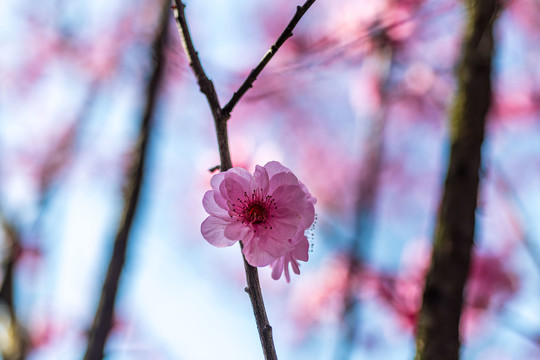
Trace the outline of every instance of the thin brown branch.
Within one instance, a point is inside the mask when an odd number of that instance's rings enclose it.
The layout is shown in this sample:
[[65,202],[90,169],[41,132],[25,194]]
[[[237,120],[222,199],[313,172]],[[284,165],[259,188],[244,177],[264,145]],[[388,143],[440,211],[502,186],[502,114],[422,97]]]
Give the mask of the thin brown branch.
[[475,219],[479,181],[479,170],[481,162],[481,148],[484,137],[486,117],[491,103],[491,72],[494,43],[493,25],[497,15],[499,6],[498,0],[466,0],[468,20],[458,72],[458,89],[450,116],[450,136],[451,144],[449,165],[435,231],[433,250],[430,268],[426,277],[422,306],[419,315],[416,343],[417,349],[415,360],[459,360],[460,339],[459,324],[463,305],[464,289],[470,267],[472,246],[474,241]]
[[[249,295],[253,310],[256,320],[257,328],[263,349],[264,356],[266,360],[277,360],[277,356],[274,345],[272,332],[272,328],[269,323],[266,312],[258,275],[258,271],[256,267],[251,266],[243,255],[244,266],[246,274],[247,287],[244,289]],[[242,242],[240,244],[241,248],[243,248]]]
[[250,73],[238,90],[233,95],[230,101],[223,107],[222,116],[226,119],[228,119],[233,109],[246,92],[252,87],[254,82],[265,67],[279,49],[285,42],[289,38],[293,35],[293,30],[303,16],[316,0],[307,0],[302,6],[298,6],[295,14],[281,34],[275,43],[274,43],[263,57],[259,63]]
[[[190,62],[190,65],[195,75],[201,91],[206,97],[214,119],[221,164],[220,171],[226,171],[232,167],[232,163],[228,144],[227,123],[226,119],[223,117],[216,91],[212,82],[206,75],[192,41],[185,15],[185,6],[182,1],[175,0],[176,8],[175,15],[186,54]],[[247,284],[246,291],[249,294],[259,335],[265,359],[270,360],[275,360],[277,357],[273,341],[271,328],[266,314],[262,292],[260,287],[257,269],[249,264],[243,256]]]
[[84,360],[101,360],[104,356],[104,349],[106,341],[113,324],[114,306],[120,278],[125,261],[129,237],[139,201],[146,165],[150,134],[153,124],[154,110],[156,106],[160,83],[163,76],[164,62],[163,47],[166,37],[169,12],[169,5],[168,1],[162,12],[158,31],[153,46],[154,56],[156,57],[152,75],[146,93],[146,105],[139,132],[139,136],[134,157],[132,161],[128,184],[125,189],[124,209],[115,240],[113,251],[104,283],[99,303],[90,332]]
[[188,58],[190,65],[197,80],[200,90],[205,96],[208,102],[214,121],[217,137],[221,166],[221,171],[225,171],[231,168],[232,164],[228,143],[228,136],[226,120],[222,117],[222,113],[218,97],[213,83],[206,74],[203,68],[196,50],[193,43],[185,16],[185,6],[181,0],[175,0],[176,7],[175,16],[180,33],[185,52]]
[[[250,87],[260,73],[276,52],[287,39],[292,36],[292,31],[300,19],[309,8],[316,0],[308,0],[303,6],[299,6],[295,15],[278,39],[261,61],[257,67],[253,70],[225,108],[221,109],[216,91],[212,81],[207,77],[193,43],[185,15],[185,4],[180,0],[175,0],[176,8],[175,15],[185,51],[201,91],[206,97],[213,116],[216,132],[221,163],[220,170],[225,172],[232,167],[232,163],[228,143],[227,120],[230,116],[232,109]],[[243,256],[247,284],[246,291],[249,294],[265,359],[272,360],[277,358],[272,336],[272,330],[267,317],[259,281],[257,268],[250,265]]]

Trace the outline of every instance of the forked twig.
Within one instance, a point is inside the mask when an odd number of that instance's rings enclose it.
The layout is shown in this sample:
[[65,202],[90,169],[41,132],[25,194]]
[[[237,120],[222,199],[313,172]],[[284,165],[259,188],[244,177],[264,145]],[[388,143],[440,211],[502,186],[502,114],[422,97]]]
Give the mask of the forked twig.
[[254,82],[265,67],[279,49],[285,42],[289,38],[293,35],[293,30],[299,21],[316,0],[307,0],[302,6],[298,6],[295,14],[287,26],[267,52],[256,67],[252,69],[248,76],[237,91],[233,95],[229,102],[222,108],[222,116],[227,119],[230,117],[230,114],[237,103],[252,86]]
[[[191,37],[185,14],[185,4],[180,0],[175,0],[175,16],[182,40],[183,45],[191,67],[197,80],[200,90],[206,97],[214,120],[221,163],[219,168],[223,172],[231,168],[232,164],[228,142],[227,121],[233,108],[236,104],[252,85],[260,73],[284,42],[292,35],[292,31],[300,19],[316,0],[309,0],[302,6],[297,7],[296,13],[276,42],[266,54],[258,65],[254,68],[226,106],[222,109],[213,83],[205,73]],[[277,360],[272,334],[272,330],[267,317],[259,281],[257,268],[250,265],[243,256],[247,285],[245,290],[249,294],[265,359],[270,360]],[[243,244],[239,242],[242,249]]]

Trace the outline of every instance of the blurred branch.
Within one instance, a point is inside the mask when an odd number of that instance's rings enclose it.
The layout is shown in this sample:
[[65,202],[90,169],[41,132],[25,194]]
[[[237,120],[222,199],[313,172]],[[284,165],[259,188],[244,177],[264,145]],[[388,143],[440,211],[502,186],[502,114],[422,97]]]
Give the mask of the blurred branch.
[[29,349],[30,343],[27,333],[18,320],[15,307],[13,290],[14,284],[14,275],[21,248],[19,232],[12,223],[8,222],[3,212],[0,209],[0,220],[4,235],[6,253],[3,256],[2,263],[4,274],[2,284],[0,288],[0,310],[8,312],[8,317],[0,316],[2,323],[8,336],[2,339],[0,343],[0,350],[3,360],[24,360]]
[[377,41],[379,49],[377,55],[380,59],[380,68],[378,90],[380,97],[380,109],[373,117],[364,152],[364,164],[359,180],[357,198],[355,204],[355,235],[351,242],[348,252],[348,261],[345,290],[343,297],[343,310],[341,316],[342,334],[338,345],[336,359],[349,359],[357,339],[360,326],[359,314],[360,306],[358,298],[357,277],[365,262],[372,239],[374,229],[376,200],[378,195],[381,170],[384,153],[384,134],[387,122],[388,98],[388,90],[394,63],[394,49],[383,31]]
[[0,214],[0,220],[4,235],[7,251],[3,256],[2,262],[4,266],[5,275],[0,288],[0,299],[4,304],[8,306],[11,317],[15,319],[15,314],[13,298],[13,270],[18,250],[20,250],[20,237],[18,232],[14,225],[8,222],[2,211]]
[[384,153],[384,134],[387,121],[388,99],[389,95],[388,90],[394,62],[394,52],[393,45],[382,28],[379,33],[373,33],[372,41],[377,45],[377,51],[374,55],[379,63],[377,88],[380,99],[380,110],[373,115],[369,133],[366,137],[367,140],[363,149],[363,165],[358,182],[358,190],[355,203],[355,220],[354,235],[349,246],[347,260],[346,280],[343,297],[343,307],[341,317],[341,332],[336,351],[336,359],[349,359],[357,341],[360,327],[360,303],[358,297],[357,279],[366,260],[373,234],[375,219],[375,209],[379,186],[381,169]]
[[292,31],[303,16],[316,0],[307,0],[302,6],[298,6],[295,14],[277,40],[270,48],[259,63],[250,73],[238,90],[233,95],[230,101],[222,108],[222,116],[226,119],[230,118],[230,114],[235,106],[242,97],[252,86],[254,82],[265,67],[279,49],[285,42],[289,38],[293,35]]
[[48,207],[52,200],[61,182],[75,150],[75,143],[97,93],[97,82],[93,82],[76,119],[64,130],[59,139],[43,156],[44,161],[40,163],[37,172],[39,174],[38,183],[37,215],[26,228],[17,227],[17,221],[9,220],[4,211],[0,208],[0,221],[4,234],[5,252],[2,256],[3,279],[0,289],[0,302],[2,306],[2,311],[7,311],[9,314],[8,318],[10,323],[7,325],[9,332],[6,342],[1,342],[0,347],[3,360],[24,360],[32,345],[26,330],[17,317],[17,305],[14,300],[14,286],[16,279],[16,271],[21,255],[29,246],[39,247],[39,244],[29,242],[39,238],[39,232]]
[[470,266],[471,251],[474,240],[475,216],[478,195],[479,171],[481,160],[481,147],[484,137],[486,117],[491,101],[491,72],[494,42],[493,27],[499,8],[498,0],[466,0],[466,6],[468,18],[461,58],[457,71],[458,89],[450,115],[450,138],[451,142],[450,157],[443,195],[436,226],[431,264],[427,275],[423,296],[423,301],[418,320],[416,344],[417,348],[415,360],[455,360],[459,358],[460,339],[459,334],[459,324],[463,303],[464,289]]
[[101,360],[104,355],[104,349],[107,337],[112,327],[115,301],[119,282],[126,256],[128,241],[140,197],[146,164],[147,160],[150,134],[153,126],[153,118],[160,86],[163,76],[165,58],[163,52],[163,47],[166,40],[170,4],[167,1],[162,11],[158,29],[152,48],[155,61],[153,71],[146,92],[146,105],[139,132],[135,155],[132,161],[128,183],[125,189],[124,208],[120,224],[118,228],[111,259],[103,286],[99,303],[88,338],[88,342],[84,360]]

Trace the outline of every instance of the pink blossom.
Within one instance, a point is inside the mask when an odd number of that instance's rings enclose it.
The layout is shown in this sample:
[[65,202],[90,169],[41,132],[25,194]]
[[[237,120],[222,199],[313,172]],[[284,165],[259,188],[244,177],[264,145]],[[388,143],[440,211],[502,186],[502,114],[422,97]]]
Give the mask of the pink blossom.
[[280,257],[275,259],[271,264],[272,270],[272,279],[278,280],[281,276],[282,272],[285,272],[285,277],[288,283],[290,281],[289,268],[288,264],[290,263],[294,273],[299,274],[300,273],[298,261],[296,260],[307,261],[308,259],[308,255],[309,245],[308,241],[303,232],[298,232],[293,239],[292,243],[296,244],[294,248],[286,254]]
[[243,245],[243,253],[250,265],[259,267],[271,265],[273,269],[272,277],[278,280],[284,270],[287,281],[290,280],[288,266],[289,262],[294,272],[299,274],[299,265],[297,260],[307,261],[309,245],[304,233],[314,222],[314,199],[306,188],[290,170],[276,161],[271,161],[263,167],[257,166],[253,175],[243,168],[235,167],[225,172],[214,175],[211,180],[212,190],[206,192],[203,198],[203,206],[210,216],[201,224],[201,231],[204,238],[211,244],[218,247],[230,246],[240,240]]

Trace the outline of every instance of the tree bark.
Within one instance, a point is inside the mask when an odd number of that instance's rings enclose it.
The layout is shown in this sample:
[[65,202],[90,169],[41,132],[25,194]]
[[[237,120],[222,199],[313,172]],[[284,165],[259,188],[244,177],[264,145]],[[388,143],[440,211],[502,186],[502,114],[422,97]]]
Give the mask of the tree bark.
[[468,19],[460,63],[457,70],[458,82],[458,89],[450,115],[450,138],[451,142],[450,157],[443,195],[436,225],[431,265],[427,275],[423,296],[423,301],[418,320],[416,345],[417,347],[416,360],[455,360],[459,358],[460,341],[459,332],[459,322],[463,306],[464,288],[468,276],[475,229],[475,212],[477,203],[479,179],[479,169],[481,162],[481,147],[484,137],[486,117],[491,101],[491,67],[494,43],[493,34],[493,25],[499,9],[498,0],[466,0],[467,15]]

